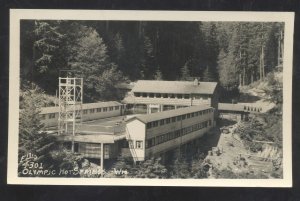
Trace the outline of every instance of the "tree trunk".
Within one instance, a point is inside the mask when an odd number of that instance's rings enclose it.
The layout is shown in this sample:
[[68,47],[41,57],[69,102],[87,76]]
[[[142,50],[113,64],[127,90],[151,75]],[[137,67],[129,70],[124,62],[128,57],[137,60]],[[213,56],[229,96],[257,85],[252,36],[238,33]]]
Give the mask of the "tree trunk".
[[245,70],[245,66],[243,66],[243,87],[245,84],[245,78],[246,74]]
[[277,59],[277,66],[281,65],[280,64],[280,36],[278,36],[278,46]]
[[262,80],[263,76],[263,47],[262,45],[260,55],[259,70],[259,74],[260,72],[259,77],[260,75],[259,80]]
[[139,21],[138,24],[138,35],[140,39],[142,35],[142,21]]
[[265,74],[264,61],[264,46],[262,46],[262,77],[264,80]]

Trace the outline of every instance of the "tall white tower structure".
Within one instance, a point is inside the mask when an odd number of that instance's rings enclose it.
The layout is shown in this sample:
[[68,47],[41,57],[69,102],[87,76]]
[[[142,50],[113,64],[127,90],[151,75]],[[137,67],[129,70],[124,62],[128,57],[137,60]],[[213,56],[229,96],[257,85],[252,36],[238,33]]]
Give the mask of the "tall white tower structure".
[[60,134],[67,135],[72,135],[72,152],[74,152],[74,137],[78,128],[82,121],[82,113],[83,91],[83,80],[82,75],[79,71],[65,70],[61,70],[59,74],[59,108],[58,129]]

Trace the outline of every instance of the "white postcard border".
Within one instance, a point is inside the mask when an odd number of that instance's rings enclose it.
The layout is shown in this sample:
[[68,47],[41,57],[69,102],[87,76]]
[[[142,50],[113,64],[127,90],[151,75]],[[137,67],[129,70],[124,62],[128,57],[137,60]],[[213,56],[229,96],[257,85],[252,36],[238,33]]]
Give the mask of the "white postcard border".
[[[292,83],[293,49],[294,13],[290,12],[235,12],[187,11],[132,11],[92,10],[65,10],[43,9],[10,9],[10,19],[9,82],[9,122],[8,147],[7,184],[13,184],[57,185],[90,185],[121,186],[207,186],[254,187],[292,187]],[[42,178],[28,178],[18,177],[17,173],[18,165],[18,132],[19,112],[20,60],[20,19],[59,20],[112,20],[173,21],[253,21],[276,22],[285,22],[283,74],[283,171],[283,179],[142,179],[134,178],[130,179],[124,178]]]

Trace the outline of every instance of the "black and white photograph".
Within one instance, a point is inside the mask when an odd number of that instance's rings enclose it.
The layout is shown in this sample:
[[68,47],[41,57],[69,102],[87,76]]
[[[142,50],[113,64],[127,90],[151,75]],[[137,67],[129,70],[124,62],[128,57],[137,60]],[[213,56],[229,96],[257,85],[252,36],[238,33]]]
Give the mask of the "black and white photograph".
[[230,186],[287,187],[292,185],[291,138],[291,127],[293,28],[293,13],[269,12],[244,12],[112,11],[96,10],[92,11],[36,10],[11,10],[10,27],[10,73],[8,182],[12,184],[118,185],[173,186]]

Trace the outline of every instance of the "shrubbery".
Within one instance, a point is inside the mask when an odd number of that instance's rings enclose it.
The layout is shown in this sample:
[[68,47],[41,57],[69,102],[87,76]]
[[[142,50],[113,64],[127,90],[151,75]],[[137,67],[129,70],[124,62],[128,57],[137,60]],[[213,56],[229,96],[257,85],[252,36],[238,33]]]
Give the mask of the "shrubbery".
[[[36,86],[32,85],[24,88],[21,95],[20,107],[23,107],[20,111],[19,128],[19,151],[18,156],[19,166],[18,171],[20,176],[24,176],[24,169],[38,169],[38,167],[30,167],[33,165],[39,165],[40,170],[58,170],[62,168],[67,169],[73,169],[78,166],[79,156],[75,156],[74,154],[69,152],[61,147],[55,136],[43,132],[44,126],[41,122],[39,117],[40,111],[40,107],[44,106],[44,96],[43,91]],[[59,176],[57,175],[50,175],[53,176]]]

